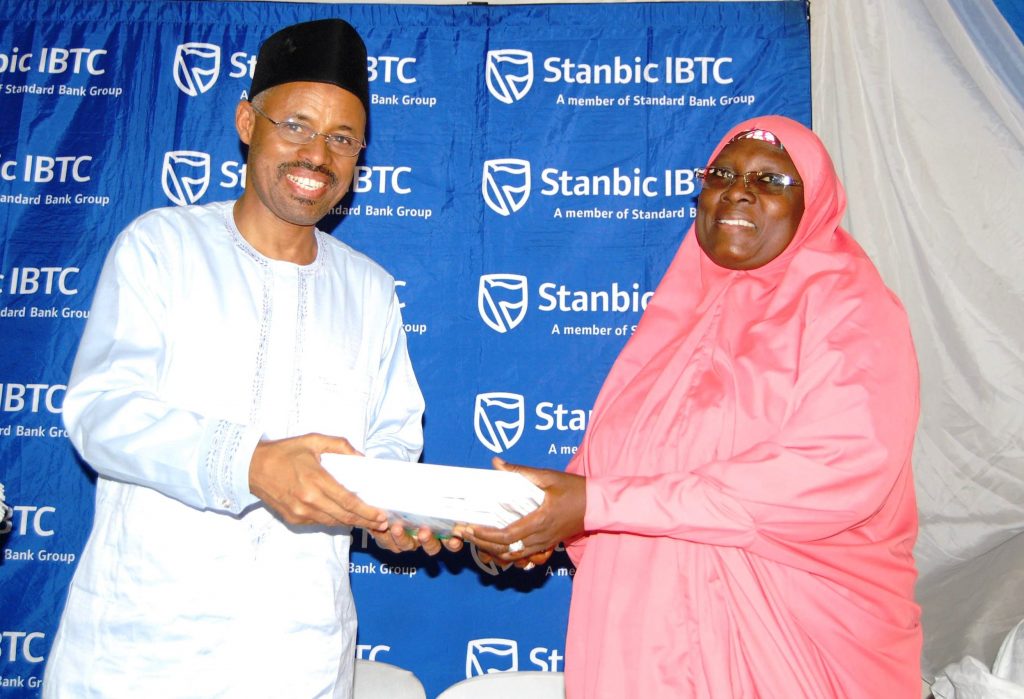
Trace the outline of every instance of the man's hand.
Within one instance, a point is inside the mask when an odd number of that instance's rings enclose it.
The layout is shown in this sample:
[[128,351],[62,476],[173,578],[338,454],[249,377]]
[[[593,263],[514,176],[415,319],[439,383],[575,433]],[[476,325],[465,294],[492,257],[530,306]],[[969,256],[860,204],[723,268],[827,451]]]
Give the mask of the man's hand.
[[428,527],[420,527],[414,536],[409,534],[402,522],[396,522],[386,530],[380,532],[369,530],[380,547],[395,553],[414,550],[420,547],[429,555],[434,556],[441,550],[442,545],[450,551],[455,552],[461,550],[463,543],[461,539],[453,536],[442,540],[437,539]]
[[249,480],[250,491],[276,512],[287,522],[294,525],[359,526],[373,532],[387,532],[387,518],[384,512],[368,505],[332,478],[320,465],[320,455],[324,453],[360,455],[346,439],[313,433],[297,437],[271,441],[261,441],[257,446],[250,461]]

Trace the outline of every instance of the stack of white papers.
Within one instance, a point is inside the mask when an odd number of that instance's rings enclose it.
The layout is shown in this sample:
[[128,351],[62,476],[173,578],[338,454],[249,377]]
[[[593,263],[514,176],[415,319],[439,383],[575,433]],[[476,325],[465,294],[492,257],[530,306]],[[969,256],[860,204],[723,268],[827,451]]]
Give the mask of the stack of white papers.
[[525,478],[515,473],[492,470],[407,462],[396,460],[332,454],[323,454],[320,462],[332,477],[367,503],[391,513],[392,521],[399,520],[411,527],[428,526],[436,535],[446,536],[455,523],[474,524],[504,527],[536,509],[544,499],[544,492]]

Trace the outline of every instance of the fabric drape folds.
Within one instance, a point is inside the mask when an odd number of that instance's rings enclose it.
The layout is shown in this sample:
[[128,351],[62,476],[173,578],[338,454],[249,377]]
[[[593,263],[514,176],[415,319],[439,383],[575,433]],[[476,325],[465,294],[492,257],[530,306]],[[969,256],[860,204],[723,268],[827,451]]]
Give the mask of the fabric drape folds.
[[763,117],[739,124],[725,136],[715,153],[739,130],[762,127],[780,136],[805,185],[805,212],[792,242],[781,255],[757,270],[735,271],[718,267],[702,253],[690,230],[636,330],[613,367],[598,398],[587,435],[569,470],[587,476],[586,535],[569,547],[577,563],[566,655],[568,696],[788,697],[913,696],[919,689],[920,612],[912,599],[915,569],[911,553],[917,526],[909,457],[919,408],[916,362],[905,314],[862,250],[839,225],[846,199],[823,144],[807,128],[783,117]]

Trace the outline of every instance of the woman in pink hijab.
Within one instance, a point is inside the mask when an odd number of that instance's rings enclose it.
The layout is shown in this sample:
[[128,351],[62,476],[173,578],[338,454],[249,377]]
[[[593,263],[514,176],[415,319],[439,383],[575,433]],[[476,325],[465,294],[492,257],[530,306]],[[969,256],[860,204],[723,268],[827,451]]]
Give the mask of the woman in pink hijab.
[[564,668],[568,698],[898,698],[920,696],[920,621],[913,594],[916,571],[912,555],[917,523],[910,459],[919,408],[917,364],[905,312],[858,244],[840,226],[846,198],[824,146],[810,130],[784,117],[766,116],[743,122],[725,135],[704,171],[696,218],[629,343],[623,349],[598,396],[587,433],[566,473],[509,465],[496,459],[496,467],[519,471],[546,490],[540,509],[503,530],[471,528],[465,538],[504,560],[541,562],[557,543],[564,540],[576,565]]

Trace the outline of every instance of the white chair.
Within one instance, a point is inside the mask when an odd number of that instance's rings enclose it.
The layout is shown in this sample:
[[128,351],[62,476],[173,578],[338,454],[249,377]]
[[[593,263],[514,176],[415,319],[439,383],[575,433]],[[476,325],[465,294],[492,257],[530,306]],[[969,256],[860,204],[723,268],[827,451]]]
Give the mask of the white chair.
[[455,683],[438,695],[437,699],[521,699],[526,696],[532,699],[565,699],[564,676],[559,672],[525,671],[499,672],[474,677]]
[[354,675],[354,699],[427,699],[423,685],[412,672],[388,663],[356,659]]

